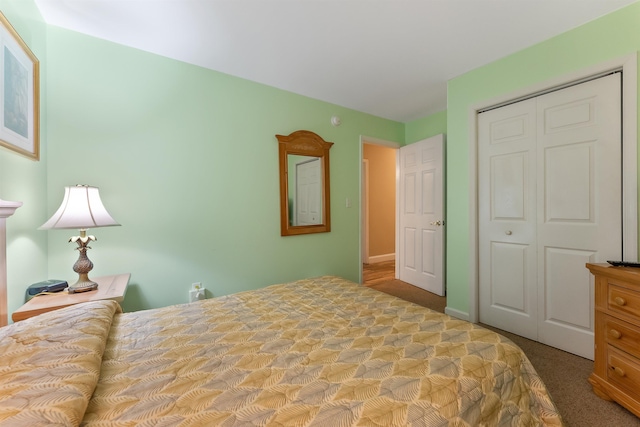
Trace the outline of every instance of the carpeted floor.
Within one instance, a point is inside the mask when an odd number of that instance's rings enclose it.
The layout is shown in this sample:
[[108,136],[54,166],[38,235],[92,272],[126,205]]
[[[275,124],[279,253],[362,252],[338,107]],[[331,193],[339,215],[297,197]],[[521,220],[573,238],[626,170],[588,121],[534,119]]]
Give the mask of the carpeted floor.
[[[593,369],[592,361],[498,329],[483,325],[505,336],[521,347],[545,383],[564,420],[566,427],[640,427],[640,419],[616,403],[603,400],[594,394],[587,380]],[[446,306],[446,297],[441,297],[394,278],[393,271],[393,263],[388,267],[372,264],[365,266],[363,277],[366,285],[373,288],[443,313]],[[370,266],[375,267],[375,274],[366,274]],[[374,276],[370,282],[366,280]],[[387,273],[382,272],[386,267]]]

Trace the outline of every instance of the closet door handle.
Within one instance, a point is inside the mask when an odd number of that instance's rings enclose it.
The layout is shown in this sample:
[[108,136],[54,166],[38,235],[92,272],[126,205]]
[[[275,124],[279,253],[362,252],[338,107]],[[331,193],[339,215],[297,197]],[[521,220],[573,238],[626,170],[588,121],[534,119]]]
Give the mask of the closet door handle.
[[508,235],[512,235],[512,231],[510,230],[508,230],[504,232],[506,233],[504,234]]

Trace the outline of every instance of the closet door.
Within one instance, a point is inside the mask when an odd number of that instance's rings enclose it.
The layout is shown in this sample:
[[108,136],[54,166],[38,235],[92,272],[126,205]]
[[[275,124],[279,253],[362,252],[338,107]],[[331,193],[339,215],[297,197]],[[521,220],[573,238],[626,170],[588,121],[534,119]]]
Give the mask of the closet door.
[[620,74],[614,74],[484,113],[479,115],[479,235],[480,321],[588,358],[593,358],[593,284],[585,264],[621,258],[622,238],[621,105]]
[[539,97],[537,101],[538,131],[538,189],[537,208],[539,341],[593,360],[594,300],[594,285],[585,263],[601,262],[622,257],[621,84],[619,73],[608,76]]
[[482,113],[479,117],[478,171],[479,175],[479,234],[480,322],[506,330],[531,339],[537,340],[537,309],[536,256],[536,104],[535,100],[526,100],[509,106]]

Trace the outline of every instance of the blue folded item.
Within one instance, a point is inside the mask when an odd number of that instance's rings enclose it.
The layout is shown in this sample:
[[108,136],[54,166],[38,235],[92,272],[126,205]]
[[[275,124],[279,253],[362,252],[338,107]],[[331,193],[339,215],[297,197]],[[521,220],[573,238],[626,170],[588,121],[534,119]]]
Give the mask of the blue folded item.
[[31,285],[27,288],[26,297],[27,300],[38,294],[45,292],[58,292],[63,290],[68,287],[68,283],[63,280],[50,279],[45,281],[39,282]]

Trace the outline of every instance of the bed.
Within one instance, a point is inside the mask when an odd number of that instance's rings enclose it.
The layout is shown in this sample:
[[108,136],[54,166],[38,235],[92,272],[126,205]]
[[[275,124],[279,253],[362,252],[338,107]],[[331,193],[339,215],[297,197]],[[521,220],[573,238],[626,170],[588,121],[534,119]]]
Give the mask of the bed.
[[507,338],[474,324],[448,316],[337,277],[328,276],[286,283],[203,301],[123,314],[114,301],[89,302],[48,313],[0,328],[0,425],[5,426],[332,426],[559,426],[563,423],[547,389],[522,351]]

